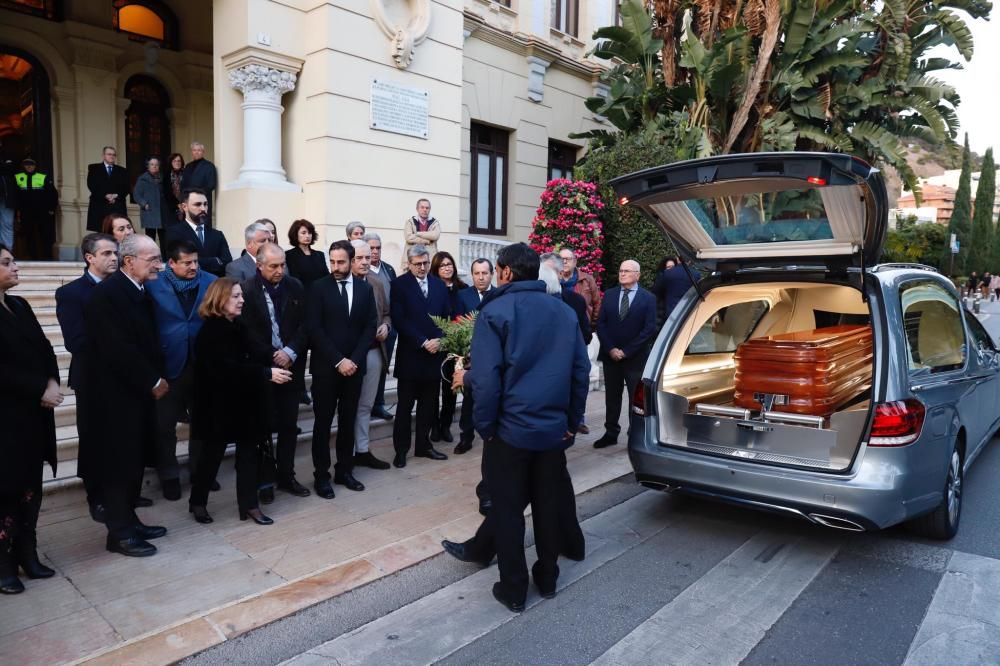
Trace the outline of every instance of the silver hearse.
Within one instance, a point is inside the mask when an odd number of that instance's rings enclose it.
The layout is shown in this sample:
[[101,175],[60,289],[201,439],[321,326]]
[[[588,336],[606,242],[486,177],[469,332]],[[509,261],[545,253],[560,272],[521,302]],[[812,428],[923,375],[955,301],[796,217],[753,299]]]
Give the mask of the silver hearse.
[[[629,456],[638,481],[649,487],[688,493],[797,516],[827,527],[857,531],[879,529],[906,521],[919,533],[936,538],[952,538],[960,525],[963,475],[997,429],[1000,412],[1000,354],[980,322],[962,306],[952,282],[926,266],[877,263],[887,230],[887,194],[879,170],[852,156],[820,153],[765,153],[732,155],[683,162],[637,172],[611,182],[622,202],[639,208],[667,234],[689,267],[692,287],[668,317],[653,346],[632,405]],[[816,414],[804,413],[763,374],[740,368],[741,350],[760,342],[829,327],[863,329],[871,352],[837,403]],[[836,359],[792,388],[807,393],[836,371]]]

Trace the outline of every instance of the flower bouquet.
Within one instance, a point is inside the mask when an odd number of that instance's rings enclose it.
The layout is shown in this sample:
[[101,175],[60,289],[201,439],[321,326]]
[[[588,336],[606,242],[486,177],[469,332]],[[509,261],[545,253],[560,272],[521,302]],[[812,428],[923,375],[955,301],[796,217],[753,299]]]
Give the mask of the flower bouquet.
[[[431,317],[434,322],[442,332],[440,350],[446,354],[445,360],[442,364],[442,378],[447,381],[451,379],[445,375],[445,366],[453,361],[455,370],[464,369],[469,362],[470,351],[473,332],[478,312],[463,315],[450,320],[442,317]],[[461,387],[456,392],[461,393]]]

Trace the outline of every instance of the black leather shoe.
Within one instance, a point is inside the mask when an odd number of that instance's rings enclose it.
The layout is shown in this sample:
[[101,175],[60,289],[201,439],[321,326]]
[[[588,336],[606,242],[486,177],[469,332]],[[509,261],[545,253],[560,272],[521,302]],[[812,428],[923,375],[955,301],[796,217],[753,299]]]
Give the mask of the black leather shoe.
[[324,499],[335,499],[335,492],[329,480],[318,482],[314,485],[315,491],[318,496]]
[[309,490],[295,479],[293,477],[290,481],[277,484],[278,489],[298,497],[305,497],[311,494]]
[[133,503],[133,508],[144,508],[149,507],[153,505],[153,500],[142,496],[138,496]]
[[0,594],[9,594],[7,595],[19,594],[25,591],[24,585],[16,575],[10,575],[8,576],[0,577]]
[[275,522],[271,518],[262,513],[262,511],[258,508],[254,508],[246,511],[240,510],[240,520],[244,522],[248,518],[252,519],[257,525],[271,525]]
[[407,458],[405,453],[397,453],[394,457],[392,465],[398,468],[405,468],[407,463]]
[[473,557],[469,553],[465,543],[460,543],[443,540],[441,544],[446,553],[463,562],[475,563],[485,568],[489,563]]
[[489,513],[492,508],[492,501],[489,499],[481,499],[479,502],[479,513],[485,517]]
[[441,440],[447,443],[453,443],[454,439],[452,434],[449,428],[442,428],[440,434],[441,436]]
[[103,504],[97,503],[99,504],[91,504],[89,507],[90,517],[96,522],[103,524],[106,522],[105,508]]
[[202,506],[189,505],[189,511],[198,523],[205,524],[213,523],[214,521],[210,514],[207,511],[207,507]]
[[217,480],[213,480],[210,486],[210,491],[215,492],[221,490],[221,486]]
[[152,526],[146,525],[139,523],[135,528],[136,536],[144,540],[156,539],[165,536],[167,533],[167,528],[162,526]]
[[431,428],[429,435],[430,441],[436,442],[441,440],[441,435],[440,428],[436,426]]
[[506,599],[503,595],[501,589],[501,585],[499,582],[494,584],[492,591],[494,598],[512,612],[519,613],[524,611],[525,607],[524,602],[516,602]]
[[445,460],[449,457],[447,455],[438,451],[432,447],[429,447],[427,450],[420,452],[415,453],[415,457],[421,457],[428,458],[434,460]]
[[275,492],[273,486],[268,486],[268,487],[261,489],[258,494],[260,503],[267,505],[272,504],[275,500]]
[[371,415],[374,418],[380,418],[389,421],[393,420],[394,416],[383,407],[381,408],[372,410]]
[[299,400],[300,404],[311,405],[312,402],[310,397],[308,391],[303,390]]
[[556,596],[557,588],[557,580],[559,571],[557,566],[554,576],[539,576],[539,561],[532,566],[532,578],[536,588],[541,596],[546,599],[551,599]]
[[127,539],[121,540],[114,540],[109,537],[106,543],[106,549],[111,552],[120,554],[131,557],[145,557],[154,555],[157,551],[156,547],[136,535]]
[[343,485],[348,489],[354,491],[363,491],[366,487],[351,474],[347,473],[343,474],[335,474],[333,481],[336,484]]
[[617,437],[605,434],[593,443],[593,447],[599,449],[609,447],[617,444]]
[[460,441],[456,446],[454,450],[454,454],[460,455],[466,453],[472,449],[472,442],[466,441]]
[[390,464],[378,458],[369,451],[354,456],[354,466],[362,466],[377,470],[386,470],[390,468]]
[[169,501],[178,501],[181,497],[181,485],[179,479],[166,479],[161,482],[163,497]]
[[33,541],[28,545],[19,547],[15,544],[16,561],[29,579],[44,579],[54,577],[55,571],[41,563],[38,557],[34,542]]

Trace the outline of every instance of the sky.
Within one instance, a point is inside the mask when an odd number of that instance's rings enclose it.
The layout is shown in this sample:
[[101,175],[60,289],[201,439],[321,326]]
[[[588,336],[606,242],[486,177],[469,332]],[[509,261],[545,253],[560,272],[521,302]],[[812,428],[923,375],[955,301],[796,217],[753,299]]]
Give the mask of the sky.
[[1000,153],[1000,123],[996,120],[1000,111],[1000,2],[995,1],[991,21],[980,20],[972,21],[971,26],[975,41],[974,54],[971,62],[965,63],[954,47],[948,49],[950,56],[964,64],[964,70],[943,70],[934,75],[955,87],[961,98],[958,114],[961,126],[957,139],[961,144],[963,132],[968,132],[972,150],[982,155],[988,147],[993,147],[995,153]]

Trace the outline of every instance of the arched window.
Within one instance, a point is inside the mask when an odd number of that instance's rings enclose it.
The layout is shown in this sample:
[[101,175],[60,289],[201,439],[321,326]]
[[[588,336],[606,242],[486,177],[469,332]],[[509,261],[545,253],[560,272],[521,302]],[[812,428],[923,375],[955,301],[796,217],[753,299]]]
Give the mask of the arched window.
[[133,39],[140,41],[154,41],[166,48],[178,49],[178,25],[176,17],[170,9],[161,0],[113,0],[113,26],[116,30],[127,34]]
[[8,159],[19,165],[22,158],[31,157],[37,161],[39,170],[53,175],[50,83],[46,70],[32,54],[0,43],[0,163]]
[[125,113],[126,143],[126,166],[132,186],[145,169],[145,160],[151,156],[157,156],[163,161],[171,152],[170,130],[167,110],[170,106],[169,96],[161,83],[152,77],[138,73],[127,80],[123,95],[131,101]]

